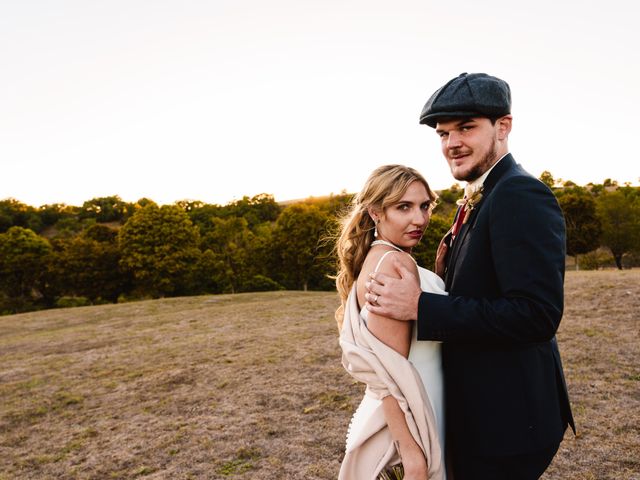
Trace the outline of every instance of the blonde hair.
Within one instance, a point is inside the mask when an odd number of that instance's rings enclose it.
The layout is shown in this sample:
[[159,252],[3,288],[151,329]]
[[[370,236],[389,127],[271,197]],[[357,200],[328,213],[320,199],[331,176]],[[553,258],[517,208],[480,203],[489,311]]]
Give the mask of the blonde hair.
[[339,328],[341,328],[346,301],[351,289],[359,274],[374,237],[375,224],[367,209],[372,208],[383,212],[385,208],[400,201],[406,192],[410,184],[417,181],[423,184],[431,201],[430,210],[435,207],[437,196],[430,188],[427,182],[421,174],[412,168],[396,164],[381,166],[372,172],[361,191],[355,195],[349,208],[340,220],[340,227],[335,246],[335,250],[338,260],[338,272],[336,276],[336,285],[341,301],[341,306],[336,310],[335,317]]

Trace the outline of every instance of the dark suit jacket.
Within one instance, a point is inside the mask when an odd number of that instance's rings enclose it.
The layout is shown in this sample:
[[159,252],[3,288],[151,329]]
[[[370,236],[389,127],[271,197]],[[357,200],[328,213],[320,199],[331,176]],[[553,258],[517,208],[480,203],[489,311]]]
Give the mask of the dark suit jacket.
[[574,428],[559,352],[555,337],[563,312],[563,288],[565,257],[565,227],[562,213],[552,192],[541,182],[523,170],[509,154],[498,163],[485,180],[483,197],[462,227],[449,252],[445,282],[449,296],[422,293],[419,304],[418,339],[444,341],[442,348],[445,388],[447,443],[454,453],[469,451],[476,455],[513,455],[544,449],[560,442],[568,423]]

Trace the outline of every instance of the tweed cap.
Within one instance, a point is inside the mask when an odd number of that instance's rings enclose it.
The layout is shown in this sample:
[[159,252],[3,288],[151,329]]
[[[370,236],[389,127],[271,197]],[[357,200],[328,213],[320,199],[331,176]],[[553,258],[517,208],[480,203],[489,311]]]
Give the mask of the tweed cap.
[[472,117],[476,116],[487,117],[500,117],[511,113],[511,95],[509,85],[501,79],[482,73],[463,73],[448,82],[431,96],[425,105],[420,115],[420,123],[435,128],[439,118]]

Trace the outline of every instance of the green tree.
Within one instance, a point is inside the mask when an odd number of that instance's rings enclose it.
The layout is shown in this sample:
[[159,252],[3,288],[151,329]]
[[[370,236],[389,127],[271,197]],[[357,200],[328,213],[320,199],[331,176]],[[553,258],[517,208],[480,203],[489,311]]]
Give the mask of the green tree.
[[193,272],[201,254],[198,248],[199,240],[199,232],[182,209],[176,205],[159,207],[151,202],[136,212],[119,231],[118,241],[121,254],[120,267],[132,276],[135,292],[140,295],[159,297],[174,295],[188,294],[193,292]]
[[130,208],[126,202],[122,201],[119,196],[109,196],[107,197],[98,197],[84,202],[79,214],[81,219],[88,218],[93,218],[98,222],[104,223],[109,222],[124,222]]
[[314,205],[300,204],[294,204],[284,209],[277,220],[274,235],[274,242],[277,252],[279,280],[286,288],[307,290],[311,279],[318,273],[320,263],[315,260],[321,254],[320,241],[325,231],[329,217]]
[[207,293],[224,293],[226,282],[226,270],[225,265],[221,257],[207,248],[201,255],[195,266],[194,273],[194,282],[195,286],[194,293],[200,294]]
[[51,227],[64,218],[77,217],[80,209],[78,207],[70,206],[63,204],[59,204],[50,204],[39,206],[38,213],[43,227]]
[[130,213],[131,215],[135,213],[137,211],[147,206],[151,205],[158,206],[157,203],[150,199],[145,197],[138,199],[135,203],[130,205],[131,209]]
[[275,201],[273,196],[268,194],[260,194],[253,197],[244,196],[242,199],[228,204],[220,209],[220,215],[223,217],[240,217],[245,219],[250,229],[253,229],[255,226],[268,221],[275,221],[278,217],[281,211],[280,205]]
[[216,262],[217,270],[210,272],[217,284],[225,291],[235,293],[242,290],[242,286],[249,276],[248,267],[250,263],[248,259],[248,246],[252,239],[253,233],[249,230],[247,221],[243,218],[238,217],[220,218],[215,217],[210,219],[211,226],[207,234],[202,237],[201,249],[205,251],[211,251]]
[[226,292],[233,293],[251,291],[280,290],[282,286],[270,278],[269,265],[273,265],[271,261],[273,247],[269,239],[269,230],[267,224],[255,234],[248,229],[246,221],[242,218],[232,217],[224,219],[215,218],[211,221],[216,225],[203,238],[201,246],[204,250],[201,260],[197,268],[198,286],[203,288],[203,292],[212,293]]
[[78,235],[88,228],[89,228],[96,223],[95,218],[87,218],[81,219],[78,215],[70,216],[65,215],[58,220],[54,226],[51,237],[59,239],[70,238]]
[[195,200],[190,200],[184,199],[186,200],[180,200],[175,202],[175,204],[186,212],[189,213],[201,208],[205,205],[203,202]]
[[550,172],[545,170],[541,174],[539,178],[541,181],[551,189],[553,189],[555,185],[556,182],[553,176]]
[[30,229],[36,232],[40,232],[43,226],[37,210],[32,207],[12,198],[9,198],[4,200],[0,201],[0,233],[6,231],[13,226],[18,226]]
[[605,187],[601,184],[595,184],[591,182],[586,185],[586,187],[589,191],[596,199],[605,191]]
[[43,289],[43,284],[51,252],[51,244],[31,230],[22,227],[14,226],[0,236],[0,290],[4,291],[9,297],[28,299],[40,296]]
[[190,206],[183,202],[178,203],[188,214],[192,222],[199,227],[200,233],[203,237],[213,228],[212,218],[222,218],[226,215],[221,214],[223,208],[215,204],[210,204],[194,205]]
[[248,262],[247,263],[247,275],[242,286],[242,291],[254,291],[277,290],[284,288],[273,279],[278,268],[277,252],[274,246],[274,235],[275,223],[267,221],[254,227],[252,234],[249,237],[246,245]]
[[335,244],[340,226],[337,215],[331,213],[331,211],[321,210],[324,217],[324,230],[319,239],[312,269],[308,284],[308,288],[314,290],[335,291],[335,277],[337,269],[337,260],[335,250]]
[[437,192],[439,196],[437,202],[437,206],[435,212],[437,215],[451,223],[457,210],[458,206],[456,202],[463,197],[464,193],[463,188],[457,183],[446,189]]
[[578,255],[588,253],[595,249],[600,245],[601,225],[600,220],[596,214],[596,206],[594,198],[588,193],[577,193],[580,191],[576,190],[573,192],[564,194],[558,198],[559,203],[564,214],[566,224],[567,244],[567,254],[575,257],[576,265],[576,270],[579,268]]
[[115,302],[120,294],[124,292],[127,286],[127,277],[119,269],[120,254],[117,242],[117,231],[101,225],[95,225],[78,236],[57,241],[50,272],[51,290],[57,296],[63,296],[85,297],[94,302],[101,300]]
[[118,230],[105,225],[95,224],[85,230],[82,234],[84,237],[100,242],[115,244],[117,243]]
[[602,225],[602,244],[611,250],[618,270],[623,268],[622,259],[624,255],[640,248],[640,196],[627,193],[622,189],[618,189],[612,192],[605,192],[598,197],[597,204],[597,213]]

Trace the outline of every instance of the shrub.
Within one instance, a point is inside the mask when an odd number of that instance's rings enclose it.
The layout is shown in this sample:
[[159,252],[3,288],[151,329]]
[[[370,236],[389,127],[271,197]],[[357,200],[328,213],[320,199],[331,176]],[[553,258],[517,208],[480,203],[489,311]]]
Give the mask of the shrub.
[[244,283],[242,290],[246,292],[275,291],[284,290],[284,287],[277,282],[265,276],[257,274],[259,275],[254,275],[251,279]]
[[607,251],[603,249],[598,249],[580,256],[580,267],[585,270],[597,270],[605,267],[614,265],[614,260],[612,255]]
[[76,297],[77,296],[64,296],[57,299],[54,305],[59,308],[68,308],[85,306],[92,305],[88,298],[80,296]]

